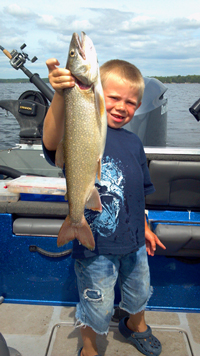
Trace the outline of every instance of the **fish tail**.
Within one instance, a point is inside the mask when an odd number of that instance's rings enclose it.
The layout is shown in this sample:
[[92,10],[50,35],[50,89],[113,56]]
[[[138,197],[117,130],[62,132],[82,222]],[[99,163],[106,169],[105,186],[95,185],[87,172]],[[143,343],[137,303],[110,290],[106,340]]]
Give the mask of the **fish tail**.
[[59,232],[57,240],[57,245],[58,247],[62,246],[75,239],[75,229],[72,224],[69,216],[67,216],[60,229]]
[[76,237],[82,245],[86,247],[90,250],[94,250],[95,246],[95,243],[92,231],[84,216],[83,215],[82,222],[82,223],[80,227],[77,227],[77,233]]
[[67,217],[61,227],[58,235],[57,242],[57,246],[59,247],[77,238],[81,244],[91,250],[94,250],[95,246],[95,243],[93,235],[91,229],[86,220],[84,216],[83,217],[80,225],[76,225],[71,222],[70,216],[67,216]]

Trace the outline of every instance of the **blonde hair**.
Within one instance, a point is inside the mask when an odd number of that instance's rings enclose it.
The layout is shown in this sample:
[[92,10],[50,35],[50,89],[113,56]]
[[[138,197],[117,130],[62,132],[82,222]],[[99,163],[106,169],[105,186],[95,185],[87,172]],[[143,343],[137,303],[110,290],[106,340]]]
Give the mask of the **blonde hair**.
[[138,99],[138,103],[141,102],[144,91],[145,83],[144,85],[144,80],[140,71],[136,66],[124,60],[114,59],[115,60],[110,60],[104,63],[100,68],[100,73],[102,85],[104,89],[104,87],[108,78],[111,76],[109,75],[115,75],[119,77],[120,79],[124,79],[131,83],[129,84],[138,88],[139,95]]

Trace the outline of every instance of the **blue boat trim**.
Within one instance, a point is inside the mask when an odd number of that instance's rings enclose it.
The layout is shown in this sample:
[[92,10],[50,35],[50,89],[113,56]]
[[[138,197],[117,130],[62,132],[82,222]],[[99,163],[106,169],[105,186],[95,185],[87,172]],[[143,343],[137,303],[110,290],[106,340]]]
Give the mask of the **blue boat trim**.
[[151,223],[151,221],[156,222],[176,222],[180,224],[181,223],[193,223],[200,224],[200,212],[188,211],[178,211],[172,210],[174,211],[166,210],[149,210],[148,213],[148,219]]
[[20,193],[20,197],[22,201],[45,201],[62,202],[66,202],[65,197],[61,195],[39,194],[38,194]]

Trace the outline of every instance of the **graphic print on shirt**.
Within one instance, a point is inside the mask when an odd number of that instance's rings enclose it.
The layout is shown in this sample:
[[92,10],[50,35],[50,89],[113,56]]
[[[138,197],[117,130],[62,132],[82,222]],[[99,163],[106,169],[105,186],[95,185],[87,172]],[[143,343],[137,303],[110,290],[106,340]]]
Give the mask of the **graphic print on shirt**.
[[103,159],[101,169],[101,181],[96,180],[96,186],[99,192],[102,204],[102,213],[95,212],[90,210],[85,210],[85,216],[92,230],[97,231],[97,233],[104,237],[108,237],[114,233],[117,227],[118,223],[118,217],[120,208],[124,203],[124,179],[122,169],[122,164],[120,160],[115,161],[108,156]]

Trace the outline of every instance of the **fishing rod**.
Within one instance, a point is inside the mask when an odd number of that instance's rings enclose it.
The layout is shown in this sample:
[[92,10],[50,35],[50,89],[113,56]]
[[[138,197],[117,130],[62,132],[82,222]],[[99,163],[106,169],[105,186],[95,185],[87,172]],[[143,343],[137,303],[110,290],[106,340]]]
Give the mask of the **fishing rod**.
[[37,60],[37,57],[35,56],[30,60],[27,54],[22,51],[26,46],[26,44],[24,44],[20,47],[21,51],[22,52],[18,52],[18,51],[14,49],[10,52],[1,46],[0,45],[0,50],[10,59],[10,63],[14,69],[18,70],[19,69],[23,71],[25,75],[29,78],[30,82],[34,84],[45,96],[50,102],[52,101],[54,93],[44,82],[37,73],[34,74],[29,71],[24,65],[26,63],[26,59],[33,63]]

